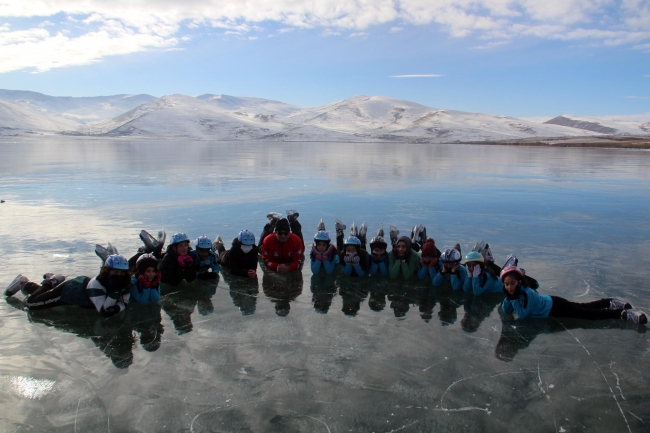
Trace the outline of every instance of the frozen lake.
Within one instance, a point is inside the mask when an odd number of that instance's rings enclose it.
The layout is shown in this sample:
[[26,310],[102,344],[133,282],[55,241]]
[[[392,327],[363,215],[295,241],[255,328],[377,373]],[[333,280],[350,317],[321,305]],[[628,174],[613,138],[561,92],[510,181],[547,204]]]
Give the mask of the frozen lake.
[[[21,310],[22,294],[0,304],[0,431],[329,432],[453,431],[608,432],[650,432],[650,343],[645,328],[619,321],[539,320],[509,321],[501,318],[497,307],[503,296],[474,297],[414,280],[407,283],[374,278],[313,277],[307,265],[300,276],[263,275],[254,283],[225,274],[216,285],[203,282],[164,288],[160,306],[135,307],[112,319],[101,319],[92,311],[67,306],[29,314]],[[100,265],[93,248],[110,241],[129,257],[140,245],[139,230],[187,233],[189,237],[221,235],[228,245],[242,228],[260,234],[268,212],[298,209],[307,245],[321,217],[332,232],[335,219],[369,225],[369,237],[393,223],[406,235],[416,223],[423,223],[441,250],[459,242],[466,253],[476,240],[488,241],[499,265],[514,251],[528,274],[540,280],[540,292],[582,302],[618,296],[650,314],[650,152],[597,149],[448,145],[285,143],[134,142],[103,140],[2,140],[0,148],[0,236],[0,286],[2,290],[19,272],[37,281],[44,272],[94,276]]]

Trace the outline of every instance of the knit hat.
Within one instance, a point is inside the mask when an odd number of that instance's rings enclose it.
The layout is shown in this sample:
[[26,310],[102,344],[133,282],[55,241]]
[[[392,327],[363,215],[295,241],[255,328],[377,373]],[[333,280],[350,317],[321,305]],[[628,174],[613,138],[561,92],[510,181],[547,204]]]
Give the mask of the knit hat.
[[431,257],[438,258],[438,251],[435,245],[435,241],[431,238],[427,238],[423,246],[422,247],[422,257]]
[[275,232],[282,231],[290,232],[290,226],[289,221],[285,218],[281,218],[277,223],[275,227]]

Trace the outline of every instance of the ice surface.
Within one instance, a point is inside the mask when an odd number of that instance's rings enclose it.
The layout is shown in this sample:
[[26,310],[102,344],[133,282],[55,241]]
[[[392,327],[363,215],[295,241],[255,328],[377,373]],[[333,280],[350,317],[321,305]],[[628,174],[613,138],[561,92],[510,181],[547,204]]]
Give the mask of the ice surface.
[[[622,321],[533,320],[515,321],[498,313],[501,296],[475,297],[417,282],[314,276],[307,269],[288,277],[262,273],[256,282],[223,274],[216,284],[201,282],[165,288],[159,305],[132,308],[116,318],[99,319],[94,311],[70,307],[27,313],[21,309],[21,295],[0,303],[0,430],[69,431],[405,431],[596,431],[646,431],[650,420],[648,355],[650,347],[645,329]],[[514,251],[527,271],[541,282],[541,292],[583,302],[614,295],[650,312],[647,259],[650,255],[650,153],[642,151],[496,147],[492,146],[355,144],[160,142],[20,140],[0,142],[0,238],[0,288],[21,272],[36,281],[46,272],[94,276],[101,262],[93,253],[94,244],[110,241],[126,254],[140,247],[139,230],[185,231],[191,239],[203,233],[221,233],[227,246],[243,227],[259,234],[270,210],[298,209],[307,244],[320,218],[333,227],[334,220],[366,222],[371,233],[394,224],[404,233],[422,222],[441,249],[459,242],[467,252],[477,240],[487,240],[498,263]]]

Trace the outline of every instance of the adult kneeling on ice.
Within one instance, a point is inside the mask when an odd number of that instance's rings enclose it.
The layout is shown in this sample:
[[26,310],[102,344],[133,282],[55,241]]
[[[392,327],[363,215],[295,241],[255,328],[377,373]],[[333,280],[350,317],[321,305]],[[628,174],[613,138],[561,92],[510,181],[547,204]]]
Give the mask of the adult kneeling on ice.
[[301,238],[290,232],[290,225],[288,220],[283,218],[277,222],[274,233],[269,235],[264,238],[262,246],[262,255],[265,266],[269,269],[281,273],[285,273],[300,269],[304,260],[303,244]]

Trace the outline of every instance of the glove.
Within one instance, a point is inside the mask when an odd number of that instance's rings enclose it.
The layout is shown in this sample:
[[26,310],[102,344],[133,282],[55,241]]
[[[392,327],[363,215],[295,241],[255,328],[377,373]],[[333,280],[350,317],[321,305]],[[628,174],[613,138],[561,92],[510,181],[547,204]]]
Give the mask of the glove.
[[154,277],[150,283],[150,287],[156,287],[160,283],[162,276],[160,272],[156,272],[156,273]]
[[188,267],[192,265],[193,261],[193,260],[190,255],[185,255],[183,256],[178,256],[178,262],[181,267]]
[[479,265],[475,266],[472,273],[471,272],[471,277],[478,277],[481,273],[481,269]]
[[216,279],[218,276],[218,274],[214,272],[205,272],[197,275],[198,278],[202,280],[207,280]]
[[140,275],[137,280],[142,288],[147,288],[151,287],[151,283],[153,282],[148,281],[145,275]]
[[359,263],[360,259],[357,254],[346,254],[344,258],[344,261],[348,264],[352,265],[357,264]]

